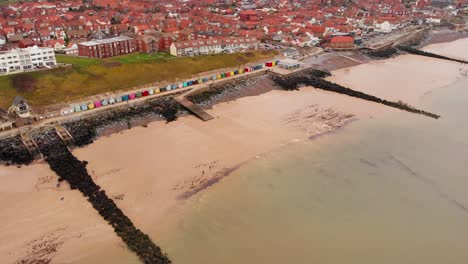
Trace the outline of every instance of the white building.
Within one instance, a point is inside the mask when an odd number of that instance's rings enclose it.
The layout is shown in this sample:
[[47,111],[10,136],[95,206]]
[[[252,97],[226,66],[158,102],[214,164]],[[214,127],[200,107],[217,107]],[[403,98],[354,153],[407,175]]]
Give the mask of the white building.
[[202,39],[179,42],[172,43],[170,47],[170,54],[174,56],[193,56],[207,54],[212,54],[225,52],[226,53],[231,53],[249,49],[258,49],[259,41],[255,38],[214,38],[212,39],[208,39],[200,40]]
[[16,49],[4,52],[0,52],[0,74],[6,74],[18,72],[29,71],[43,67],[50,68],[56,65],[55,54],[53,48],[46,48],[34,46],[22,49]]

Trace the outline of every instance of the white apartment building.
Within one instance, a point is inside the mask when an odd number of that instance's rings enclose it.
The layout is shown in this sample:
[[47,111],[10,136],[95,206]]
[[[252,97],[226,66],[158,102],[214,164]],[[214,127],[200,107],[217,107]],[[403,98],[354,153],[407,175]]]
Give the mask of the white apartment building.
[[30,71],[43,67],[50,68],[57,65],[53,48],[47,48],[34,46],[22,49],[15,49],[13,50],[0,52],[0,74],[7,74],[19,72]]
[[213,54],[225,52],[228,53],[238,52],[243,50],[252,49],[258,49],[259,41],[255,38],[213,38],[211,39],[204,39],[192,40],[180,42],[175,42],[171,44],[170,49],[170,54],[174,56],[193,56],[207,54]]

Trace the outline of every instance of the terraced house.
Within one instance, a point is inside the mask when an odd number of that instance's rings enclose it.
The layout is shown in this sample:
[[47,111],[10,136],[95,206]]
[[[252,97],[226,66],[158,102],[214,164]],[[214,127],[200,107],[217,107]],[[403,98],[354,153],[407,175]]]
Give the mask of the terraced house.
[[174,56],[194,56],[207,54],[226,53],[230,53],[237,52],[250,49],[258,49],[259,41],[255,38],[211,38],[213,39],[208,39],[200,40],[202,39],[178,42],[172,43],[170,47],[170,54]]
[[54,50],[51,48],[39,47],[35,46],[22,49],[15,49],[8,51],[0,52],[0,74],[6,74],[26,71],[30,71],[41,68],[50,68],[57,65]]

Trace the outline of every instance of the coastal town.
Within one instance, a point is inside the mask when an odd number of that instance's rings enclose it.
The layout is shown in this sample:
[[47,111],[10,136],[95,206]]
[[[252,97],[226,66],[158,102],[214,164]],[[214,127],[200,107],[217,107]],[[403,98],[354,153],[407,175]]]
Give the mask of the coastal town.
[[[468,0],[435,0],[401,1],[397,0],[377,1],[260,1],[146,1],[114,1],[104,0],[82,1],[38,1],[13,3],[6,1],[0,2],[0,50],[5,51],[35,47],[52,48],[56,53],[95,58],[102,58],[137,52],[153,53],[158,52],[165,52],[175,56],[189,56],[212,53],[235,52],[250,48],[257,48],[260,42],[285,45],[291,47],[303,47],[318,46],[336,48],[351,48],[362,45],[370,37],[410,25],[428,23],[436,25],[456,24],[458,14],[466,8]],[[8,72],[16,70],[25,70],[9,63],[7,68],[2,62],[0,72]],[[50,66],[40,61],[31,66]],[[274,48],[274,45],[266,45],[265,48]]]
[[[435,89],[466,81],[468,60],[465,50],[468,33],[468,0],[369,0],[359,1],[337,0],[201,0],[136,0],[0,1],[0,165],[4,171],[0,175],[7,183],[0,194],[28,205],[28,211],[5,205],[3,221],[7,223],[0,232],[16,243],[0,246],[0,262],[40,263],[85,261],[89,258],[125,253],[132,260],[120,259],[114,263],[177,263],[166,240],[159,240],[159,224],[189,198],[213,185],[247,162],[264,159],[269,152],[300,142],[310,141],[357,121],[371,122],[380,118],[396,117],[430,126],[449,113],[429,103],[421,103],[423,96],[432,96]],[[412,177],[426,184],[431,181],[423,180],[395,154],[390,160]],[[443,193],[442,198],[465,210],[464,206]],[[94,249],[83,250],[97,238],[102,239]],[[361,163],[377,169],[377,165],[361,158]],[[19,179],[19,170],[32,177]],[[20,228],[11,228],[17,215]],[[277,190],[277,186],[266,184],[268,191]],[[57,212],[49,212],[49,206],[57,206]],[[110,251],[102,250],[101,245],[108,247]]]

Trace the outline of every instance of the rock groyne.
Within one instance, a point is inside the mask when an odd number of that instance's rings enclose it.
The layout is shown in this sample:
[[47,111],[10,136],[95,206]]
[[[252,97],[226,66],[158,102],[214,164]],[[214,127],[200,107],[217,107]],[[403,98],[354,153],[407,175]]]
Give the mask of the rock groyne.
[[312,87],[347,95],[382,104],[412,113],[424,115],[433,118],[437,119],[441,116],[432,113],[417,109],[402,102],[394,102],[379,98],[378,97],[354,90],[326,80],[319,76],[332,75],[329,73],[321,73],[316,70],[301,72],[300,74],[283,77],[274,74],[272,77],[275,83],[286,90],[296,90],[301,85],[314,86]]
[[87,162],[78,160],[69,150],[65,144],[53,133],[46,133],[37,138],[38,145],[47,162],[52,170],[59,176],[60,180],[65,180],[69,183],[71,190],[76,189],[81,192],[98,212],[113,228],[116,234],[125,242],[129,249],[136,253],[143,263],[162,264],[171,263],[167,255],[163,254],[160,248],[152,242],[148,235],[135,227],[132,222],[117,206],[112,199],[109,198],[104,190],[93,181],[86,168]]
[[468,64],[468,61],[463,60],[449,57],[428,52],[424,51],[408,46],[398,46],[398,49],[406,52],[411,54],[423,56],[440,59],[457,62],[465,64]]

